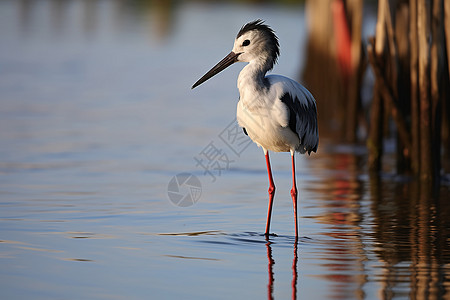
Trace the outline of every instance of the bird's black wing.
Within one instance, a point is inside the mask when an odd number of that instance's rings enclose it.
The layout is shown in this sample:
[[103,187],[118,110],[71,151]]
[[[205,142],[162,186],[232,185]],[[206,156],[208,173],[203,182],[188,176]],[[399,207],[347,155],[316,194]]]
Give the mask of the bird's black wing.
[[289,128],[298,135],[301,144],[295,149],[302,154],[306,152],[310,153],[312,151],[316,153],[318,145],[318,139],[317,112],[315,101],[311,93],[302,86],[295,89],[295,96],[288,92],[287,92],[280,97],[280,100],[286,105],[289,110]]

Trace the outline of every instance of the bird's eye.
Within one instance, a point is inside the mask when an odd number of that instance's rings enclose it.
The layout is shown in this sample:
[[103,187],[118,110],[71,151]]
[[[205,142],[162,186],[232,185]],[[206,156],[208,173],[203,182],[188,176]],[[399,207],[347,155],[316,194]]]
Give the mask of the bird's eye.
[[251,43],[250,42],[247,38],[246,41],[245,39],[242,45],[243,46],[247,46]]

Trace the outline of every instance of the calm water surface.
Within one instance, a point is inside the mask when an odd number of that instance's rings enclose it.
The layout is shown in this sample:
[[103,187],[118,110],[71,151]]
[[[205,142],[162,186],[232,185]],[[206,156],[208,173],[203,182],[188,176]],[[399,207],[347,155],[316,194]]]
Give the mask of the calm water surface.
[[[263,152],[251,143],[227,144],[232,136],[237,98],[236,77],[242,65],[237,65],[192,92],[190,85],[230,50],[237,30],[247,21],[262,17],[276,29],[282,46],[282,55],[275,72],[296,78],[301,66],[306,32],[303,7],[264,7],[182,3],[172,6],[116,1],[1,1],[0,6],[0,179],[0,287],[3,299],[287,299],[450,299],[450,222],[449,185],[444,185],[435,194],[419,188],[417,182],[393,176],[389,169],[380,176],[370,176],[365,169],[365,149],[355,146],[334,145],[323,138],[317,155],[297,158],[301,237],[295,241],[290,190],[290,154],[272,154],[276,192],[271,237],[267,241],[263,235],[267,203],[267,180]],[[194,174],[201,182],[201,195],[193,207],[179,207],[169,202],[168,185],[174,176],[183,172]],[[221,167],[206,172],[196,160],[213,147],[221,153]],[[186,194],[188,190],[183,185],[179,193]]]

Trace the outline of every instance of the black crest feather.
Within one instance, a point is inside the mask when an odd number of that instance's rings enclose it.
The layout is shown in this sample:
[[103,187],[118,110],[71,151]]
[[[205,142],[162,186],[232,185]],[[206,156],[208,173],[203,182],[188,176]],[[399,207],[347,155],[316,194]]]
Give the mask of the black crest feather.
[[278,37],[276,36],[274,31],[267,25],[265,25],[263,20],[259,19],[256,20],[248,23],[243,26],[242,27],[238,33],[236,38],[238,38],[245,33],[253,30],[257,30],[262,32],[267,36],[270,41],[269,45],[270,45],[271,56],[273,59],[273,64],[275,64],[277,60],[280,53]]

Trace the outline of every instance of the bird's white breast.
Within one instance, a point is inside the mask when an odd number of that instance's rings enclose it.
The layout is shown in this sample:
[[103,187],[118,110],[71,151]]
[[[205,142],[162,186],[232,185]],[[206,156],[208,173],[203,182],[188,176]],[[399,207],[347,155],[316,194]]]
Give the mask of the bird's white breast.
[[237,119],[240,126],[244,128],[251,139],[259,146],[263,147],[264,149],[276,152],[288,152],[295,148],[299,143],[299,137],[290,130],[287,123],[288,117],[285,105],[277,98],[273,98],[272,104],[269,102],[264,105],[258,105],[254,104],[262,101],[255,101],[254,103],[242,99],[238,102],[237,109]]
[[250,62],[240,73],[238,79],[238,86],[240,97],[237,108],[237,118],[239,125],[245,129],[251,139],[260,146],[267,150],[278,152],[285,152],[298,150],[301,141],[297,132],[289,127],[290,117],[290,109],[281,99],[287,92],[291,95],[299,95],[297,101],[305,105],[311,105],[307,97],[303,97],[306,89],[296,82],[288,78],[277,75],[264,76],[265,71],[261,70],[259,64]]

